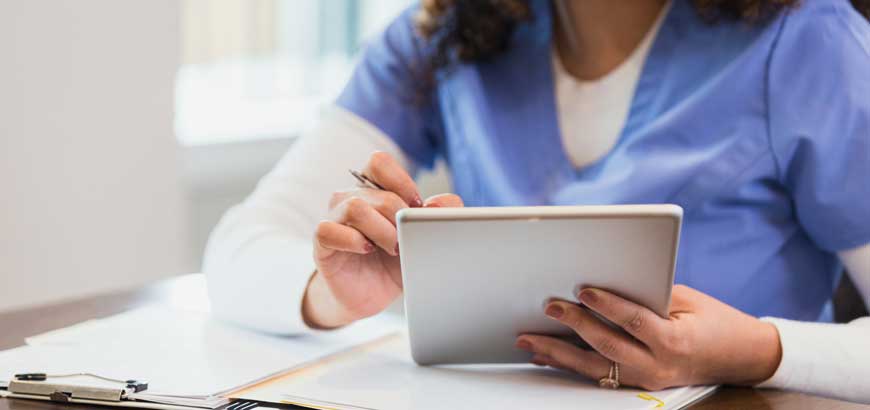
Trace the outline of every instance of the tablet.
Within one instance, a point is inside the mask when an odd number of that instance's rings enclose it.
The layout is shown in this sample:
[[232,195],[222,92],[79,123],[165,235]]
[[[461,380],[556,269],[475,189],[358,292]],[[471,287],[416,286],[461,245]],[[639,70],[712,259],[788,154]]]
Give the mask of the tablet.
[[480,363],[527,363],[532,355],[514,347],[516,337],[523,332],[571,337],[574,332],[544,314],[544,303],[554,297],[577,303],[576,292],[581,287],[595,287],[608,290],[649,308],[663,317],[667,317],[674,274],[682,217],[682,207],[667,204],[657,205],[443,208],[411,208],[400,211],[397,216],[406,315],[413,359],[419,364]]

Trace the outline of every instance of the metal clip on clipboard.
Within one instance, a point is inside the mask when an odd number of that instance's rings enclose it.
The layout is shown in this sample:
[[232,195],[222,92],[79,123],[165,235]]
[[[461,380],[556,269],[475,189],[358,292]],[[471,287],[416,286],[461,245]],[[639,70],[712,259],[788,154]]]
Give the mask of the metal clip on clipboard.
[[[0,381],[0,398],[4,390],[10,394],[9,398],[25,398],[47,400],[56,402],[67,403],[99,404],[111,406],[134,407],[166,408],[181,409],[194,407],[181,405],[162,405],[158,403],[150,403],[138,401],[132,394],[147,390],[148,382],[136,380],[117,380],[90,373],[81,373],[58,375],[40,373],[16,374],[13,381],[7,382]],[[290,406],[279,404],[263,404],[249,400],[234,400],[215,409],[222,410],[288,409]],[[50,382],[51,378],[87,377],[113,383],[117,383],[119,387],[98,387]]]
[[[146,390],[148,386],[148,382],[133,380],[117,380],[89,373],[80,373],[56,375],[51,375],[43,373],[27,373],[15,375],[14,379],[9,382],[5,389],[14,394],[43,397],[56,402],[68,402],[72,399],[114,402],[119,402],[125,400],[130,400],[130,395]],[[88,377],[116,384],[118,387],[101,387],[82,385],[58,383],[48,379],[59,379],[73,377]]]

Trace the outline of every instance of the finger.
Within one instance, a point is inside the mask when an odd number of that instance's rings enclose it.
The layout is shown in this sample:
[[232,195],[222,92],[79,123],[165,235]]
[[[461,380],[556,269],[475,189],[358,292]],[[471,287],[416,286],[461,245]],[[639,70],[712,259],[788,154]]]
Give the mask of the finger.
[[371,190],[367,189],[363,194],[365,199],[382,215],[389,220],[392,225],[396,227],[396,215],[400,210],[408,207],[408,204],[401,199],[396,193],[388,191]]
[[361,198],[357,197],[350,197],[333,210],[331,219],[336,222],[352,227],[390,255],[394,256],[398,256],[398,247],[396,227],[390,221],[371,206],[368,202]]
[[659,345],[664,336],[669,330],[668,321],[660,317],[655,313],[646,308],[606,291],[588,288],[581,291],[578,298],[588,307],[602,316],[621,327],[627,332],[647,345]]
[[573,373],[577,373],[577,371],[573,369],[569,368],[565,365],[546,355],[537,355],[536,353],[530,361],[532,363],[541,366],[547,366],[556,369]]
[[407,208],[408,204],[403,201],[398,195],[393,192],[366,188],[362,188],[350,191],[338,191],[333,193],[330,202],[329,210],[333,209],[348,199],[354,197],[360,198],[371,204],[371,206],[389,220],[395,227],[396,223],[396,213],[402,209]]
[[547,315],[571,328],[594,349],[606,358],[618,363],[627,363],[637,365],[648,364],[652,359],[648,350],[629,336],[618,332],[579,306],[572,303],[557,300],[547,304],[545,311]]
[[359,254],[369,254],[375,250],[374,245],[361,233],[355,229],[332,221],[321,221],[317,226],[315,236],[317,245],[325,249],[334,250]]
[[365,175],[367,176],[387,191],[395,192],[403,201],[413,207],[419,207],[423,205],[415,182],[402,166],[391,156],[385,152],[377,151],[370,156],[369,161],[364,171]]
[[[596,352],[583,350],[563,340],[545,336],[535,335],[522,335],[518,338],[517,345],[522,340],[526,340],[530,347],[523,349],[533,353],[532,363],[541,366],[548,366],[559,369],[578,373],[596,381],[609,375],[612,362]],[[680,384],[660,378],[657,368],[636,368],[619,364],[619,381],[621,385],[638,387],[651,391],[657,391]],[[536,353],[545,351],[550,353]]]
[[535,354],[530,361],[530,363],[540,366],[546,366],[561,370],[574,372],[574,370],[566,367],[561,363],[558,362],[554,359],[544,354]]
[[449,194],[441,194],[429,197],[424,202],[424,207],[463,207],[464,204],[461,198],[457,195],[447,193]]
[[528,361],[531,363],[540,366],[548,366],[547,360],[552,360],[552,359],[545,355],[541,354],[534,354],[532,358]]
[[526,334],[521,336],[517,339],[516,346],[521,349],[531,352],[537,357],[541,357],[550,366],[579,373],[596,380],[607,375],[611,362],[595,352],[584,350],[570,343],[563,340],[547,336]]

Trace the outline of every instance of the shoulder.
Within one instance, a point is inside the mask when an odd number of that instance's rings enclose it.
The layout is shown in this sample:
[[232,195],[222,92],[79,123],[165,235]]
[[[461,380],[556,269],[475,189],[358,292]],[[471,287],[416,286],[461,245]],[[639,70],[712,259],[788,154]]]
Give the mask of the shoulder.
[[870,23],[851,4],[849,0],[814,0],[801,2],[797,8],[785,12],[782,17],[779,38],[775,47],[775,54],[811,59],[828,58],[827,63],[833,63],[848,60],[864,63],[870,62]]
[[382,59],[386,62],[402,63],[406,65],[410,64],[415,60],[422,58],[425,53],[428,42],[417,31],[415,27],[416,17],[420,7],[416,4],[408,7],[390,22],[386,28],[377,35],[367,41],[365,45],[365,52],[366,58]]
[[771,102],[791,106],[788,102],[798,101],[802,104],[812,101],[822,104],[825,100],[843,103],[853,107],[869,105],[865,95],[870,95],[870,47],[870,23],[854,9],[848,0],[815,0],[801,2],[801,6],[784,14],[780,20],[778,37],[774,44],[769,63],[768,74]]
[[782,15],[776,25],[778,32],[768,63],[766,82],[770,134],[775,155],[787,169],[791,159],[801,158],[801,152],[811,152],[818,156],[821,152],[840,161],[862,161],[860,150],[846,152],[844,147],[866,146],[869,139],[866,130],[870,123],[870,74],[870,23],[854,9],[848,0],[809,0],[801,2],[801,6]]
[[348,103],[348,99],[365,100],[367,105],[374,101],[381,101],[387,95],[410,101],[414,99],[416,90],[414,86],[425,72],[429,59],[428,42],[415,30],[415,19],[419,6],[415,5],[407,8],[396,17],[380,32],[365,41],[360,58],[357,62],[352,76],[339,99],[339,103]]
[[395,37],[396,40],[407,41],[419,41],[420,37],[415,29],[415,22],[420,9],[419,4],[414,4],[407,7],[403,10],[389,23],[384,31],[383,36],[391,38]]

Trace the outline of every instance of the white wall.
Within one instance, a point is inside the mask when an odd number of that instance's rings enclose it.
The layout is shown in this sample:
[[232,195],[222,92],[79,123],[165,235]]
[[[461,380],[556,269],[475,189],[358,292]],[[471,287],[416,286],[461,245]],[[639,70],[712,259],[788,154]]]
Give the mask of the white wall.
[[[205,240],[224,210],[242,200],[292,143],[288,139],[178,148],[173,132],[174,84],[182,41],[179,34],[180,3],[175,0],[0,0],[0,311],[41,304],[139,285],[175,274],[199,270]],[[442,192],[447,188],[443,171],[423,179],[422,190],[429,193]]]
[[175,0],[1,0],[0,5],[0,310],[35,304],[136,285],[193,269],[177,148],[173,134],[173,92],[179,52],[179,6]]

